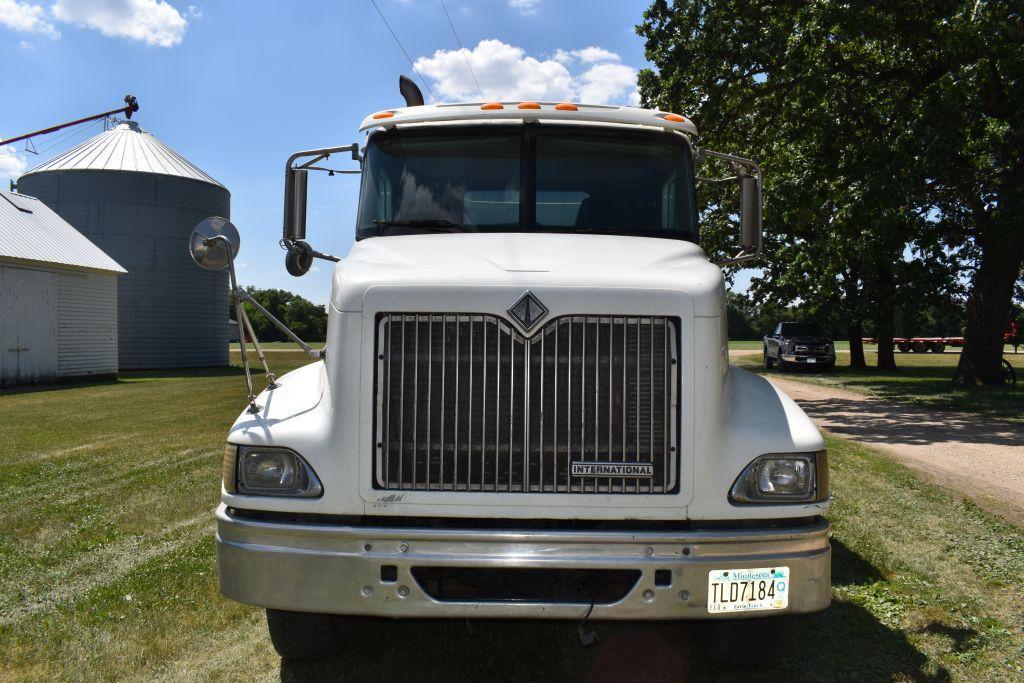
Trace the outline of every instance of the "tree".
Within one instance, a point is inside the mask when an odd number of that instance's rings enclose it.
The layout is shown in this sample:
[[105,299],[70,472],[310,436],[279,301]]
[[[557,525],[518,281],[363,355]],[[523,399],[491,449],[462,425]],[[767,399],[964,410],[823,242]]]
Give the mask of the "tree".
[[[258,289],[250,285],[245,290],[273,315],[306,342],[323,342],[326,337],[327,314],[324,307],[316,305],[302,297],[280,289]],[[248,303],[243,303],[257,337],[261,341],[288,341],[287,337],[264,316]]]
[[916,1],[901,3],[716,3],[682,0],[671,7],[659,0],[647,11],[637,31],[647,39],[647,56],[656,68],[639,74],[643,102],[691,114],[702,129],[704,144],[746,150],[760,159],[766,171],[766,225],[775,228],[766,240],[767,274],[753,288],[758,296],[796,296],[815,305],[839,307],[846,318],[855,363],[861,324],[869,322],[880,339],[879,366],[893,366],[890,339],[900,292],[915,289],[915,277],[957,279],[956,259],[933,258],[941,244],[953,251],[965,244],[978,255],[968,314],[968,344],[957,376],[993,381],[999,370],[994,330],[1002,326],[1024,249],[1021,236],[1022,84],[1024,41],[1020,17],[1008,2]]

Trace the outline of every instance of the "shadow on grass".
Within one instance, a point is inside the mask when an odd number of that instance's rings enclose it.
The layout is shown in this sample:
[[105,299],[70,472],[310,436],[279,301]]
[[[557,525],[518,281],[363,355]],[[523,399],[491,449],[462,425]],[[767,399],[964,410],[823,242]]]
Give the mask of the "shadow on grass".
[[883,402],[832,397],[817,399],[800,399],[798,403],[810,417],[826,420],[828,430],[863,443],[876,444],[896,443],[914,445],[930,445],[948,443],[964,443],[1019,447],[1024,447],[1024,429],[1018,424],[956,412],[930,412],[925,408],[887,400]]
[[128,370],[121,371],[115,376],[106,376],[99,378],[74,378],[64,379],[56,383],[27,385],[0,388],[0,395],[60,391],[74,389],[124,385],[142,380],[161,379],[179,379],[205,377],[220,377],[239,376],[245,374],[241,366],[226,366],[174,369]]
[[[906,634],[882,624],[869,611],[848,601],[836,601],[823,613],[786,618],[786,622],[771,622],[789,628],[790,634],[773,662],[764,661],[754,668],[743,668],[711,660],[705,655],[707,622],[592,622],[601,641],[585,649],[580,646],[574,621],[371,620],[359,623],[359,628],[339,648],[346,655],[336,660],[312,664],[281,662],[280,677],[285,682],[332,680],[559,680],[592,682],[722,680],[822,680],[827,679],[949,681],[948,671],[932,662],[907,639]],[[883,579],[878,569],[839,542],[833,541],[833,574],[836,585],[869,584]],[[972,634],[964,633],[960,641],[969,643]],[[932,632],[947,626],[936,624]]]

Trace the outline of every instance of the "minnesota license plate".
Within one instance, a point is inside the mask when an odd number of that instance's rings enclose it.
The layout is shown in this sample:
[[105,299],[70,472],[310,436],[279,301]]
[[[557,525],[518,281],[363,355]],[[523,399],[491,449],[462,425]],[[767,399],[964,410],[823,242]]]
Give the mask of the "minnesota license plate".
[[789,568],[782,566],[769,568],[715,570],[709,571],[707,608],[709,613],[715,613],[785,609],[788,605],[788,597],[790,589]]

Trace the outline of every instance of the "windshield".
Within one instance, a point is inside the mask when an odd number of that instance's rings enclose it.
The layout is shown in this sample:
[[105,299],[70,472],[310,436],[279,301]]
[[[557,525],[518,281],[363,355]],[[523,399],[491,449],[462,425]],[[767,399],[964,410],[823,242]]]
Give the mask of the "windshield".
[[499,126],[392,130],[371,136],[365,155],[356,237],[433,232],[585,232],[666,237],[696,241],[697,233],[690,149],[684,138],[670,133],[529,124],[525,126]]
[[788,336],[796,336],[823,337],[827,336],[824,331],[820,326],[812,324],[792,323],[782,323],[781,334]]

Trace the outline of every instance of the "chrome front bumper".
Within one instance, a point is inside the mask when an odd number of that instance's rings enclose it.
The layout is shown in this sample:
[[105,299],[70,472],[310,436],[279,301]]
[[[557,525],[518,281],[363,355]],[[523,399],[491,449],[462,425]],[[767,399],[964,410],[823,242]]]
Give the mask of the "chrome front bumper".
[[786,353],[781,355],[782,360],[788,363],[794,363],[811,365],[815,364],[820,365],[825,365],[831,363],[835,363],[837,357],[833,354],[820,355],[810,354],[790,354]]
[[[785,530],[722,530],[653,532],[473,530],[339,526],[269,522],[238,518],[222,504],[217,511],[217,541],[221,593],[237,602],[285,610],[394,617],[581,618],[588,603],[474,602],[439,601],[428,595],[412,576],[412,567],[454,567],[584,569],[630,569],[642,572],[639,581],[620,601],[595,605],[591,618],[641,620],[727,618],[813,612],[825,609],[830,603],[830,551],[827,522]],[[783,566],[790,567],[791,596],[786,610],[711,615],[706,611],[709,570]],[[671,586],[655,586],[655,570],[671,570]],[[397,581],[382,582],[380,566],[397,566]]]

